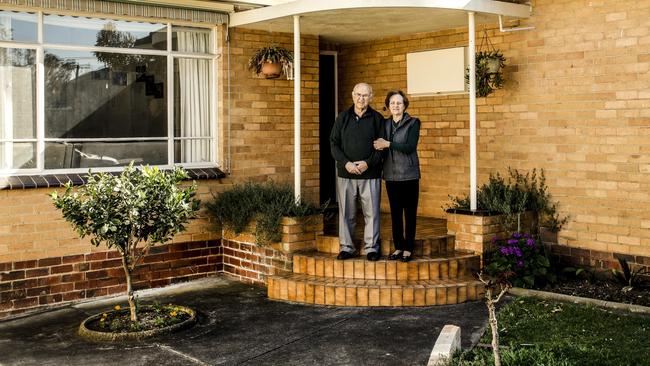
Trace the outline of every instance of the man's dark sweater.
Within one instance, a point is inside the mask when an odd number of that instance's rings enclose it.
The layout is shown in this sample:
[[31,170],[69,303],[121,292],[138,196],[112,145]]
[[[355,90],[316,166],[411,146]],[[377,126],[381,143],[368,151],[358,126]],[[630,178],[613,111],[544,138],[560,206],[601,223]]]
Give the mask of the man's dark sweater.
[[[383,126],[383,116],[379,113],[369,107],[361,117],[356,116],[353,106],[339,114],[336,120],[331,133],[330,138],[331,153],[336,161],[338,176],[342,178],[355,179],[362,179],[381,178],[381,153],[373,148],[373,141],[382,136]],[[346,163],[350,162],[365,160],[369,168],[361,175],[352,174],[347,171],[345,167]]]

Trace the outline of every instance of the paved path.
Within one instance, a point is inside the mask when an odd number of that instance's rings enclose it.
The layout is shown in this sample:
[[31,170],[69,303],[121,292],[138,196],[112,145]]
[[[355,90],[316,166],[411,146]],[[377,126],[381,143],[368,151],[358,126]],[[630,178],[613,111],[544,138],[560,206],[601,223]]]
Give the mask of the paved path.
[[140,343],[116,344],[91,343],[76,336],[77,325],[87,316],[112,308],[119,299],[91,302],[14,320],[0,322],[0,365],[125,365],[421,365],[426,365],[432,348],[440,331],[445,324],[459,325],[462,330],[462,343],[464,348],[476,342],[486,323],[487,315],[483,302],[423,308],[343,308],[301,305],[270,301],[266,297],[265,288],[241,283],[219,276],[170,288],[146,291],[139,296],[143,302],[175,303],[193,307],[199,311],[199,323],[189,330]]

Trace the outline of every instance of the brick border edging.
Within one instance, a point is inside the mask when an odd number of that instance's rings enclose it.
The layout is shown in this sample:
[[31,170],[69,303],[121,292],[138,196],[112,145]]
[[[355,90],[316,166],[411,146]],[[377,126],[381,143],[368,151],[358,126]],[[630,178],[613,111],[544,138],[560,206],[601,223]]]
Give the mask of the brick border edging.
[[599,307],[620,310],[624,310],[632,313],[643,314],[650,314],[650,307],[602,300],[575,296],[543,291],[520,288],[510,288],[509,293],[516,296],[526,296],[549,300],[568,302],[587,305],[590,304]]

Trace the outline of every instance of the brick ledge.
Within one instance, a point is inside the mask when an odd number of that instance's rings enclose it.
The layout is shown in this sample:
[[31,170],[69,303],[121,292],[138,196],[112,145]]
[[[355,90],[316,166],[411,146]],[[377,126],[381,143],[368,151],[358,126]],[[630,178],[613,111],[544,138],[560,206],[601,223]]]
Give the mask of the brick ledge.
[[[68,182],[72,182],[72,186],[79,186],[85,184],[87,174],[51,174],[24,176],[8,176],[0,177],[0,190],[7,189],[19,189],[42,188],[62,187]],[[186,169],[190,179],[195,180],[220,179],[226,177],[226,173],[215,167],[209,168],[194,168]],[[114,175],[120,174],[122,172],[108,172]]]

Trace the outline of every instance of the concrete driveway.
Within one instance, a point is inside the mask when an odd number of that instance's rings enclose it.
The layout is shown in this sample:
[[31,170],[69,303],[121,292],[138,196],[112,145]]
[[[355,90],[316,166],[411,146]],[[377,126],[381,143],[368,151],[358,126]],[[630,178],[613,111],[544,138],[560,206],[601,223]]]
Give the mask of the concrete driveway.
[[362,308],[311,306],[270,301],[266,299],[265,287],[241,283],[220,275],[195,282],[139,292],[140,301],[147,302],[175,303],[196,308],[199,313],[199,322],[191,329],[147,341],[122,344],[92,343],[76,336],[77,326],[85,317],[110,309],[117,303],[124,304],[126,298],[120,297],[79,304],[17,319],[0,322],[0,365],[116,365],[293,365],[426,365],[436,339],[445,323],[461,326],[463,349],[477,342],[486,324],[487,314],[483,302],[423,308]]

